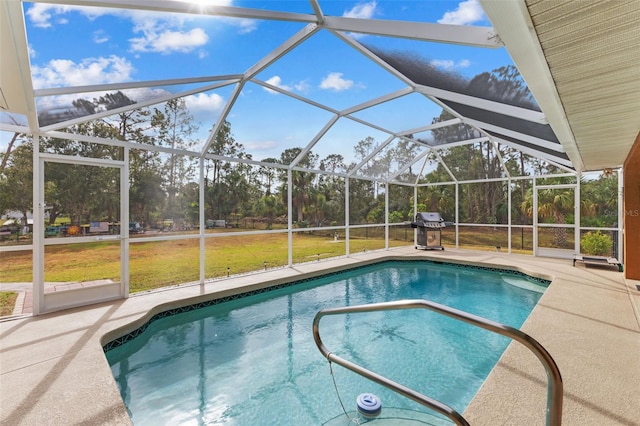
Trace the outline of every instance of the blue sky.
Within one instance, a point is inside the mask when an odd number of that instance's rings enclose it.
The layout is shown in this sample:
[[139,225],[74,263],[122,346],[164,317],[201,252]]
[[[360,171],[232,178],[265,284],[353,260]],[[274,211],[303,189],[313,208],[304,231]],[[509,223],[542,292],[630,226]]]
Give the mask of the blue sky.
[[[302,28],[303,24],[283,22],[144,12],[103,8],[84,8],[35,3],[24,5],[34,85],[36,89],[242,73]],[[398,80],[328,32],[321,32],[258,75],[257,78],[340,110],[405,87]],[[287,147],[304,146],[326,123],[329,115],[298,103],[283,95],[270,92],[258,85],[247,84],[229,117],[234,135],[258,159],[275,155]],[[321,1],[320,5],[325,15],[483,26],[490,26],[477,1],[405,1],[399,0]],[[353,35],[359,42],[413,54],[441,68],[468,77],[511,63],[505,49],[486,49],[358,35]],[[419,99],[404,100],[401,108],[380,107],[378,111],[363,111],[362,118],[386,120],[396,130],[428,124],[440,109]],[[187,97],[187,106],[202,130],[196,136],[200,145],[231,94],[231,87]],[[308,1],[201,1],[193,2],[195,8],[207,3],[301,13],[312,13]],[[334,141],[324,145],[325,154],[370,136],[380,141],[385,137],[367,128],[354,129],[352,125],[343,125],[343,136],[333,135]],[[165,87],[136,92],[131,95],[143,98],[186,89]],[[41,105],[70,102],[68,98],[40,99]],[[0,132],[0,149],[5,150],[9,135]],[[406,114],[413,105],[425,110],[420,114]]]

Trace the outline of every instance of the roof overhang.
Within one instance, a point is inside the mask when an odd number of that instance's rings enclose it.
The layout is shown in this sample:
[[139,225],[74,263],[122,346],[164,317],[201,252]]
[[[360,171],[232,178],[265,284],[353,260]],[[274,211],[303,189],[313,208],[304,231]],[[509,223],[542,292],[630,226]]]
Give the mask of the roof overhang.
[[33,93],[29,66],[28,49],[21,2],[3,1],[0,5],[0,63],[2,63],[2,72],[0,72],[0,109],[11,112],[28,116],[30,112],[36,111],[33,105]]
[[506,2],[480,0],[482,6],[568,155],[578,172],[622,166],[640,129],[640,3],[635,0],[622,0],[615,2],[548,2],[533,0],[518,0]]

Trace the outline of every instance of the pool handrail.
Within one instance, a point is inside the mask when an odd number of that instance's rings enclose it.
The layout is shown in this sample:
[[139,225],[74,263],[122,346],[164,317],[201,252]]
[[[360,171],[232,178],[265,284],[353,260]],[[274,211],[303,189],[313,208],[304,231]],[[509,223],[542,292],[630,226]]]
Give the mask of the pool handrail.
[[323,343],[320,336],[319,327],[320,319],[325,316],[353,313],[422,308],[450,317],[507,337],[522,344],[535,354],[544,366],[547,376],[547,399],[546,426],[560,426],[562,417],[563,389],[563,384],[561,375],[557,365],[547,350],[538,342],[527,334],[513,327],[427,300],[413,299],[360,305],[323,309],[316,313],[313,322],[313,335],[316,345],[325,358],[398,393],[434,410],[448,418],[458,425],[465,426],[470,425],[463,416],[452,408],[441,402],[431,398],[338,356],[329,351]]

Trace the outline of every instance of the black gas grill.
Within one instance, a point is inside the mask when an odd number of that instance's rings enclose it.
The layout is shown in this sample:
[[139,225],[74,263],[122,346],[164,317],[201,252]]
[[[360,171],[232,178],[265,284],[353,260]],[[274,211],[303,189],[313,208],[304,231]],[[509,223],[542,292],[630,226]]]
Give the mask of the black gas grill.
[[444,248],[441,244],[441,232],[442,228],[446,227],[446,223],[439,212],[420,212],[416,214],[415,221],[411,223],[412,228],[417,228],[418,232],[417,237],[417,244],[416,249],[421,248],[427,250],[437,249],[444,250]]

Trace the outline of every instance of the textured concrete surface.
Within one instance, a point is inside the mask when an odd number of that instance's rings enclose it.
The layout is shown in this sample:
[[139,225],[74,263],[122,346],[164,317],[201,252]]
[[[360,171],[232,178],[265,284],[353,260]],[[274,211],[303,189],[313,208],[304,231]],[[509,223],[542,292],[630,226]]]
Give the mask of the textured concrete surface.
[[[622,274],[611,268],[572,266],[570,260],[547,259],[508,254],[453,250],[419,252],[410,247],[391,251],[361,254],[348,258],[310,263],[290,268],[166,290],[131,297],[125,300],[100,304],[34,317],[26,317],[0,322],[0,424],[7,425],[131,424],[102,350],[103,344],[136,328],[157,312],[239,292],[274,284],[391,257],[417,257],[512,268],[554,280],[522,328],[547,348],[558,364],[564,380],[563,425],[640,425],[640,299],[639,282],[625,281]],[[465,417],[474,425],[543,425],[545,420],[546,379],[543,367],[533,355],[517,343],[513,342],[465,412]]]

